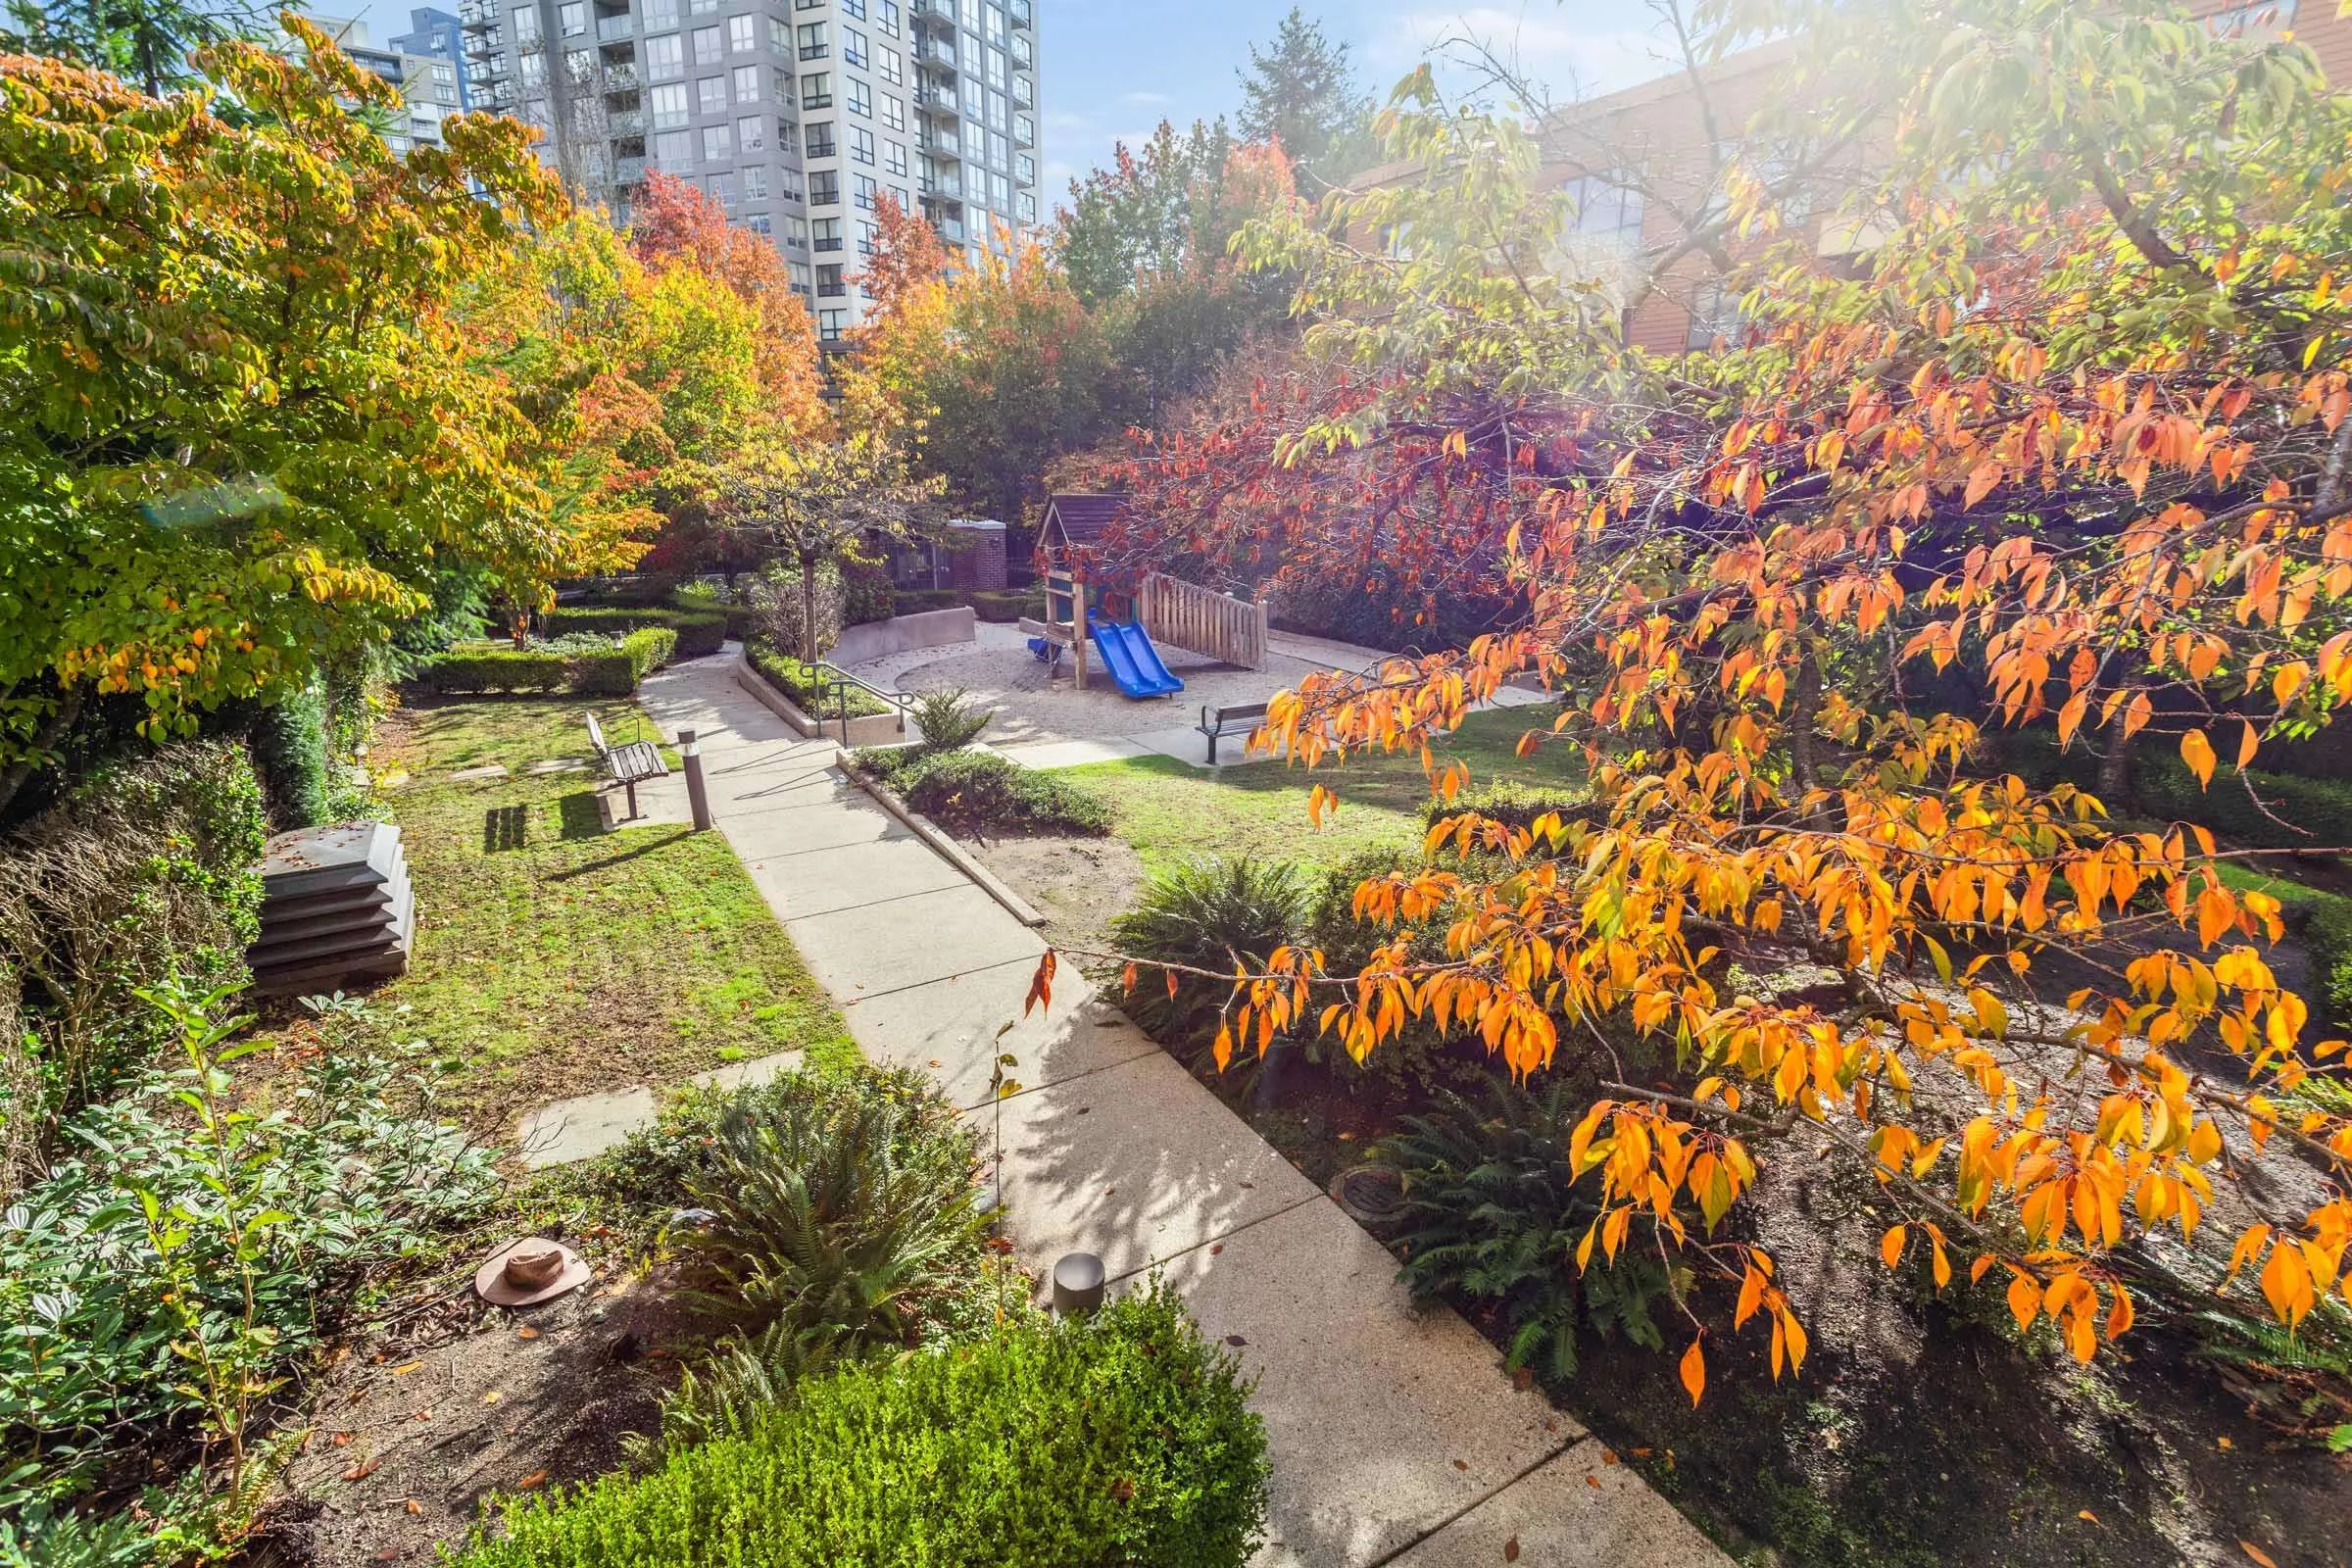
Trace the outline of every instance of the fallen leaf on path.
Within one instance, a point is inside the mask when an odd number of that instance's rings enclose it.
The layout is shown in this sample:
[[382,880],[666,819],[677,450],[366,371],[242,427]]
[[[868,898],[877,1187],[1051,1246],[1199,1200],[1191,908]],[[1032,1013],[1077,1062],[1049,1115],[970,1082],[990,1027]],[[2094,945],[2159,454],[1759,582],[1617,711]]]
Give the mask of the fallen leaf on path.
[[404,1376],[417,1371],[422,1365],[422,1361],[415,1361],[393,1368],[392,1376]]
[[375,1471],[381,1461],[375,1458],[352,1464],[341,1475],[341,1479],[346,1482],[355,1482],[365,1479]]
[[1457,1458],[1451,1461],[1454,1468],[1458,1471],[1466,1471],[1468,1467],[1466,1462]]
[[527,1341],[541,1337],[542,1331],[533,1326],[525,1325],[517,1330],[517,1339]]
[[1249,1343],[1245,1337],[1238,1334],[1225,1336],[1225,1343],[1229,1346],[1237,1348],[1244,1347]]
[[486,1404],[495,1404],[503,1398],[503,1391],[493,1390],[485,1393],[482,1402]]
[[412,1497],[406,1500],[406,1511],[413,1515],[420,1515],[423,1511],[421,1503],[416,1499]]
[[1620,1459],[1614,1449],[1604,1448],[1601,1455],[1603,1465],[1616,1465]]
[[353,1438],[353,1433],[346,1431],[333,1433],[330,1441],[333,1446],[347,1446]]
[[2261,1549],[2241,1539],[2238,1544],[2242,1551],[2261,1568],[2277,1568],[2274,1559]]
[[1590,1473],[1584,1478],[1588,1487],[1598,1491],[1600,1484],[1595,1476]]
[[516,1489],[520,1491],[536,1490],[548,1480],[548,1470],[542,1469],[529,1474],[516,1483]]
[[1518,1560],[1521,1550],[1518,1537],[1514,1535],[1505,1542],[1502,1551],[1503,1558],[1507,1562],[1514,1562]]
[[2100,1523],[2096,1515],[2090,1510],[2086,1508],[2079,1510],[2078,1518],[2095,1524]]

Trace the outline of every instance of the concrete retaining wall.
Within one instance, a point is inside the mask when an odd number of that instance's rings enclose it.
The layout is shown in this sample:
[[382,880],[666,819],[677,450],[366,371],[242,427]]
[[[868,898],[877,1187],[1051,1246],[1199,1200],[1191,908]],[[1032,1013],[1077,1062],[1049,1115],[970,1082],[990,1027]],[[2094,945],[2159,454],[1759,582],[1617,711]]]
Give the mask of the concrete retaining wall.
[[975,612],[970,607],[953,607],[844,628],[829,659],[838,665],[853,665],[901,652],[974,642]]
[[735,672],[737,683],[785,720],[787,724],[805,737],[841,740],[849,746],[891,745],[907,739],[897,712],[851,718],[846,739],[838,718],[821,722],[806,713],[784,694],[762,677],[747,659],[739,658]]

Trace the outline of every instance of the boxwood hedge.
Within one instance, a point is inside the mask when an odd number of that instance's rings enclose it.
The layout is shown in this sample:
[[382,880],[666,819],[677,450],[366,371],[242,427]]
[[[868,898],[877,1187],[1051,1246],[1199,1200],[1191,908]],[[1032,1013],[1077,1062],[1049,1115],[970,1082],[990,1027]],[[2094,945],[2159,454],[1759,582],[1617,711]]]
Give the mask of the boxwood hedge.
[[580,651],[534,649],[519,651],[496,645],[468,645],[438,656],[422,669],[425,682],[440,694],[567,691],[587,695],[626,696],[634,693],[644,676],[668,662],[677,648],[677,634],[667,627],[650,626],[631,632],[612,647]]
[[758,1416],[747,1432],[683,1450],[644,1477],[611,1476],[573,1492],[510,1503],[503,1528],[481,1530],[459,1560],[463,1568],[827,1568],[854,1563],[875,1568],[1237,1568],[1261,1538],[1267,1469],[1263,1432],[1230,1353],[1205,1342],[1172,1296],[1156,1289],[1121,1298],[1090,1321],[1023,1321],[982,1341],[849,1368],[801,1382],[787,1401]]

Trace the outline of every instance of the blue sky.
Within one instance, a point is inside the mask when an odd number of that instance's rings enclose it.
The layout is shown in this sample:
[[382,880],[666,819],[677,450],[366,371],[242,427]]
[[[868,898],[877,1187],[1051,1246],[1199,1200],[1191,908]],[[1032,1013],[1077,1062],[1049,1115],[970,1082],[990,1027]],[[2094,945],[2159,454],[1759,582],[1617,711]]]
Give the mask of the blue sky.
[[[1235,72],[1247,62],[1250,43],[1269,41],[1292,0],[1038,0],[1046,201],[1061,202],[1072,174],[1107,163],[1118,140],[1140,141],[1164,118],[1181,123],[1233,112],[1240,98]],[[1320,18],[1329,36],[1348,44],[1366,82],[1381,94],[1446,39],[1469,36],[1488,41],[1559,99],[1618,88],[1662,74],[1661,29],[1647,0],[1299,0],[1307,16]],[[312,0],[322,15],[355,15],[368,23],[374,42],[405,30],[410,0]]]

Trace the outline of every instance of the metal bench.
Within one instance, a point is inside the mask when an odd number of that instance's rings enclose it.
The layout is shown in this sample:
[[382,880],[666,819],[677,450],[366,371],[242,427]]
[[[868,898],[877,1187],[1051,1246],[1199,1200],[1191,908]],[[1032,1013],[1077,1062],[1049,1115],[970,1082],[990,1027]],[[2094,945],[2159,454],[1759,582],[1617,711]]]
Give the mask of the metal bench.
[[648,742],[638,742],[616,747],[610,746],[596,717],[592,711],[585,715],[589,736],[605,776],[625,787],[630,819],[638,815],[636,787],[639,782],[666,776],[668,771],[656,745]]
[[1202,705],[1200,722],[1197,727],[1207,739],[1207,762],[1213,766],[1217,760],[1217,744],[1220,737],[1232,733],[1250,734],[1261,725],[1267,714],[1269,704],[1262,703],[1215,707]]

